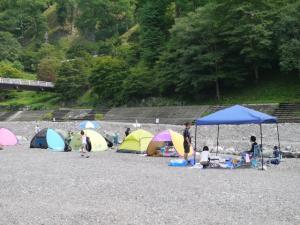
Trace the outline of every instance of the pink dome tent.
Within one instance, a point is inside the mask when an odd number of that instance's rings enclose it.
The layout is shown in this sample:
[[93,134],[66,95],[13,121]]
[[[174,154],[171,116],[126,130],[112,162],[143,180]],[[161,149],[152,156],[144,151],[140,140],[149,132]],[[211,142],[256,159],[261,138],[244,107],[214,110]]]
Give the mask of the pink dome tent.
[[16,138],[15,134],[14,134],[9,130],[5,128],[0,128],[0,145],[3,146],[13,146],[17,144],[18,142],[17,138]]

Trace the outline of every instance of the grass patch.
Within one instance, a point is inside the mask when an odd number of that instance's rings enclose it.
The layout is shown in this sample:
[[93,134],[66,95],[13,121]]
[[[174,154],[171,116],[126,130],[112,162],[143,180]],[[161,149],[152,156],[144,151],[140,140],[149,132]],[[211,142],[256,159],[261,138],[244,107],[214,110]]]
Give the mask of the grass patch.
[[34,110],[55,108],[56,106],[56,96],[54,93],[44,92],[24,91],[18,91],[12,90],[14,91],[9,91],[9,95],[10,95],[9,99],[4,102],[1,102],[0,105],[1,106],[17,107],[30,106],[30,108]]
[[80,107],[92,107],[96,105],[97,105],[97,101],[98,101],[96,96],[95,96],[91,90],[88,90],[86,93],[77,100],[77,105]]
[[242,88],[233,88],[230,90],[226,90],[221,93],[223,95],[221,100],[219,101],[212,99],[203,100],[197,103],[204,104],[208,104],[212,105],[217,104],[227,105],[236,104],[252,104],[275,103],[300,103],[300,96],[299,98],[300,91],[300,82],[298,78],[294,80],[289,78],[289,79],[280,78],[266,81],[262,81],[256,85],[250,83],[248,87]]
[[95,114],[95,120],[104,120],[104,115],[102,114]]

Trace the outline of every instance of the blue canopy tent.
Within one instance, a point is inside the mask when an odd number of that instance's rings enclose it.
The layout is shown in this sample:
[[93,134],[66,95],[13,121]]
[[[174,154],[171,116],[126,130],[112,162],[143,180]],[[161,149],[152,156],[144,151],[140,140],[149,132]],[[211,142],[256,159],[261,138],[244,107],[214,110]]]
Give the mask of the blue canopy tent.
[[[280,142],[277,118],[264,113],[259,112],[239,105],[236,105],[231,107],[221,110],[204,117],[197,120],[196,119],[195,140],[195,149],[197,142],[196,144],[197,127],[201,125],[218,125],[217,140],[217,153],[218,155],[219,137],[219,125],[231,125],[252,124],[260,124],[261,146],[263,142],[262,139],[262,123],[277,123],[278,146],[280,150]],[[263,164],[263,155],[262,157],[262,166]],[[194,157],[195,160],[195,154]]]

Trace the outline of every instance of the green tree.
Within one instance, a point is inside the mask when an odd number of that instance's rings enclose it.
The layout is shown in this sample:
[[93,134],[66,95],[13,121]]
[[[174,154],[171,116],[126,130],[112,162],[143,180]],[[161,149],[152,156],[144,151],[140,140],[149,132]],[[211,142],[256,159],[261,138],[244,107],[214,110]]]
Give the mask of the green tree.
[[195,11],[198,7],[203,6],[210,1],[206,0],[174,0],[175,6],[175,13],[176,17],[180,17],[185,15],[189,12]]
[[220,11],[224,17],[226,36],[226,40],[230,46],[234,46],[234,48],[238,49],[246,64],[250,67],[253,72],[256,82],[258,82],[261,69],[270,67],[274,53],[273,32],[272,30],[274,18],[274,9],[270,3],[270,1],[264,0],[254,0],[252,1],[234,1],[228,2],[220,1]]
[[296,71],[300,79],[300,2],[296,0],[296,2],[288,4],[287,6],[282,9],[280,15],[280,19],[276,27],[277,33],[277,38],[279,41],[279,58],[281,70],[287,72],[291,72]]
[[158,81],[164,94],[172,92],[181,96],[197,96],[201,90],[209,88],[214,82],[215,86],[217,100],[221,98],[220,89],[220,81],[228,78],[229,76],[226,72],[226,58],[228,53],[222,35],[221,37],[222,25],[220,18],[217,15],[218,4],[212,3],[200,8],[194,13],[191,13],[186,17],[179,19],[171,30],[171,38],[167,48],[160,58],[156,68],[159,74]]
[[88,81],[89,71],[85,64],[81,59],[79,59],[69,62],[64,62],[58,71],[58,75],[55,83],[56,91],[59,95],[63,102],[67,104],[71,104],[75,102],[78,98],[84,94],[88,88]]
[[89,81],[92,88],[95,93],[98,97],[101,102],[106,103],[117,104],[124,103],[126,99],[122,95],[122,87],[123,81],[127,78],[128,74],[128,68],[126,64],[123,60],[109,56],[99,57],[95,62],[95,65],[92,71]]
[[154,82],[152,72],[149,68],[141,63],[136,66],[131,68],[128,75],[124,80],[122,86],[122,95],[125,100],[133,102],[134,101],[138,101],[155,95],[158,91]]
[[84,35],[88,38],[92,40],[102,40],[119,34],[125,32],[132,23],[133,19],[134,5],[131,0],[118,0],[114,1],[106,0],[88,0],[90,1],[82,0],[78,0],[78,9],[80,10],[80,14],[76,21],[77,26]]
[[44,45],[43,43],[39,49],[38,49],[37,53],[37,57],[38,59],[49,58],[54,58],[61,59],[61,61],[64,57],[64,52],[63,52],[58,48],[54,45],[53,45],[46,43]]
[[44,11],[46,2],[42,0],[20,0],[14,1],[2,0],[0,7],[0,30],[10,32],[23,44],[26,44],[34,39],[39,40],[43,40],[47,25],[46,24],[46,20],[42,13]]
[[168,7],[170,3],[170,0],[146,0],[143,4],[139,10],[140,34],[140,45],[141,55],[142,59],[147,65],[152,66],[158,58],[163,45],[167,39],[168,31],[171,24],[168,19],[169,19],[166,14]]
[[19,42],[15,39],[11,33],[7,32],[0,32],[0,60],[6,60],[13,61],[18,60],[21,52],[21,46]]
[[54,58],[45,58],[41,60],[40,61],[37,68],[37,76],[39,80],[47,81],[51,81],[51,82],[55,81],[57,77],[57,73],[60,66],[60,62],[58,59]]

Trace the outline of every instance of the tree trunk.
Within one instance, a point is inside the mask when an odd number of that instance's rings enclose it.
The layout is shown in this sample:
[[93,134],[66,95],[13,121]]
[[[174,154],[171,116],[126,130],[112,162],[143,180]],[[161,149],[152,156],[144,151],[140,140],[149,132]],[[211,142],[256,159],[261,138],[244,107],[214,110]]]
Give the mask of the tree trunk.
[[255,83],[258,83],[259,77],[259,73],[258,68],[255,64],[254,66],[254,70],[255,78]]
[[300,80],[300,59],[298,57],[298,74]]
[[181,13],[181,9],[176,3],[175,10],[175,16],[176,18],[180,17]]
[[220,91],[219,82],[219,78],[216,78],[216,94],[217,100],[220,100]]

